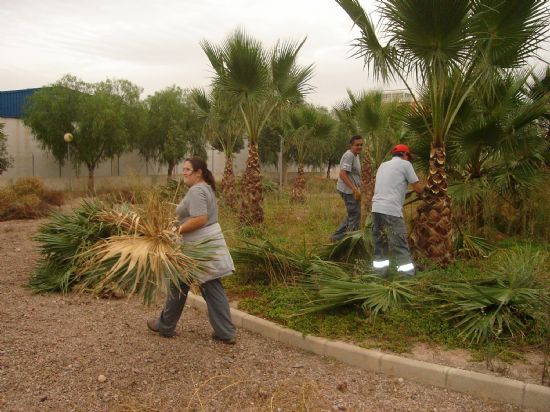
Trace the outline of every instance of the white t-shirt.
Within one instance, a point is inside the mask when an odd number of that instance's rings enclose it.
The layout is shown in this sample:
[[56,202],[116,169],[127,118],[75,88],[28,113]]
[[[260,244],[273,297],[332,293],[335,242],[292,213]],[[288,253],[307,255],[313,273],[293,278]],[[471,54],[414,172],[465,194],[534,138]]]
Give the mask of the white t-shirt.
[[403,217],[402,206],[404,202],[408,184],[412,184],[418,182],[418,178],[413,168],[412,163],[397,156],[388,161],[382,163],[378,169],[376,176],[375,188],[372,203],[372,212],[380,213],[398,217]]

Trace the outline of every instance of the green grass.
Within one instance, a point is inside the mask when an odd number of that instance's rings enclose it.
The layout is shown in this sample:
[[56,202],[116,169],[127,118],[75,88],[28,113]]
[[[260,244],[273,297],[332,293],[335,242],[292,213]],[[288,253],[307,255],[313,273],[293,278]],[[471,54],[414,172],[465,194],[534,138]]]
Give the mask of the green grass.
[[[465,340],[451,322],[434,309],[413,303],[394,308],[373,318],[363,311],[358,304],[312,313],[303,313],[313,298],[312,292],[292,285],[270,284],[268,275],[258,266],[237,265],[238,274],[223,281],[231,299],[238,299],[240,308],[250,313],[276,322],[282,325],[307,334],[348,341],[365,347],[385,349],[400,352],[410,351],[416,343],[435,343],[448,348],[465,348],[471,350],[474,356],[486,359],[494,354],[502,359],[512,359],[533,348],[540,348],[548,334],[547,327],[531,328],[524,336],[492,341],[489,346]],[[309,181],[307,199],[304,204],[291,203],[288,192],[272,192],[266,194],[264,203],[265,223],[258,228],[240,227],[235,215],[227,210],[220,210],[220,220],[230,246],[242,245],[240,239],[254,240],[254,238],[269,240],[275,246],[295,252],[316,255],[328,242],[328,238],[338,225],[345,213],[341,200],[334,189],[334,182],[316,178]],[[550,251],[548,243],[541,241],[534,242],[511,237],[503,239],[494,239],[497,250],[487,258],[465,259],[461,258],[445,269],[437,268],[424,261],[425,270],[419,274],[417,287],[422,294],[431,294],[430,285],[448,282],[470,282],[491,277],[493,269],[502,258],[501,251],[524,246],[548,255]],[[541,283],[550,289],[550,259],[546,259],[538,276]]]
[[270,286],[241,286],[234,280],[225,284],[230,297],[239,299],[239,308],[251,314],[262,317],[303,333],[352,342],[365,347],[387,349],[397,352],[407,352],[418,342],[435,342],[448,347],[462,346],[462,342],[458,339],[457,334],[444,320],[436,316],[428,316],[420,311],[408,309],[397,309],[372,319],[361,310],[358,305],[321,312],[296,315],[304,309],[312,297],[308,292],[298,287]]

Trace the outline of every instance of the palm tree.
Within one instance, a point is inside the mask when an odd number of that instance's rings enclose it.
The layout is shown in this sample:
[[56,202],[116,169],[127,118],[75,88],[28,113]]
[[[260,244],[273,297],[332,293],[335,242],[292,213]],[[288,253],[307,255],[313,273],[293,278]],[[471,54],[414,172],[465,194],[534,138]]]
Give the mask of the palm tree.
[[[530,87],[530,94],[532,98],[536,99],[541,97],[546,96],[550,98],[550,66],[547,66],[543,74],[539,76],[533,74],[533,82]],[[545,137],[548,143],[550,143],[550,107],[546,112],[544,116],[543,127],[546,127]],[[546,167],[550,169],[550,162],[548,159],[546,162]]]
[[298,172],[294,182],[291,198],[293,202],[304,202],[305,198],[305,179],[304,166],[306,162],[312,164],[319,159],[317,148],[323,146],[323,142],[329,138],[334,128],[335,123],[327,111],[310,105],[300,105],[292,110],[288,115],[288,118],[284,126],[284,131],[287,137],[286,140],[291,156],[298,165]]
[[483,213],[485,200],[497,196],[514,209],[518,210],[517,217],[524,216],[528,208],[522,207],[529,192],[538,189],[543,178],[544,154],[549,146],[537,123],[547,114],[550,95],[530,93],[526,87],[530,74],[529,70],[524,72],[503,77],[494,76],[492,88],[494,91],[491,95],[472,93],[457,116],[457,121],[448,139],[449,164],[451,172],[459,182],[450,187],[450,191],[469,216],[476,223],[477,229],[485,225]]
[[400,79],[414,96],[410,79],[416,80],[427,93],[427,99],[419,101],[415,98],[415,109],[420,116],[431,139],[429,171],[423,205],[419,209],[411,239],[418,250],[438,262],[445,264],[452,259],[452,217],[451,200],[447,190],[446,154],[445,147],[448,134],[465,100],[472,91],[491,84],[489,80],[496,73],[516,68],[525,64],[527,58],[533,56],[546,34],[549,13],[544,2],[537,0],[415,0],[379,0],[379,11],[387,36],[385,46],[381,43],[371,20],[360,5],[358,0],[336,0],[363,33],[356,43],[357,50],[356,55],[364,58],[366,67],[373,70],[374,76],[383,80]]
[[241,120],[240,113],[235,105],[233,105],[229,97],[224,96],[220,90],[213,90],[208,96],[203,89],[194,89],[190,95],[199,108],[205,120],[203,133],[212,146],[218,150],[223,151],[225,158],[225,162],[223,175],[221,183],[221,190],[222,198],[229,207],[234,210],[238,209],[239,198],[236,186],[236,181],[233,166],[234,158],[234,154],[242,149],[243,145],[243,137],[244,129]]
[[243,178],[242,199],[240,219],[243,224],[253,225],[263,223],[263,199],[258,148],[258,138],[266,122],[276,110],[291,102],[301,101],[303,97],[311,88],[308,84],[313,72],[313,65],[302,67],[297,64],[297,56],[306,39],[299,43],[291,42],[280,42],[269,52],[264,49],[261,43],[241,30],[237,30],[219,46],[214,45],[205,40],[200,43],[216,73],[212,84],[230,98],[240,110],[248,139],[248,158]]
[[398,141],[403,129],[403,124],[399,115],[402,104],[397,102],[385,102],[381,92],[363,92],[356,94],[348,90],[348,99],[334,108],[336,114],[341,121],[347,124],[350,134],[361,134],[364,138],[365,142],[361,167],[362,173],[361,187],[362,197],[362,217],[365,218],[370,213],[374,191],[375,176],[374,172],[384,160],[392,146]]

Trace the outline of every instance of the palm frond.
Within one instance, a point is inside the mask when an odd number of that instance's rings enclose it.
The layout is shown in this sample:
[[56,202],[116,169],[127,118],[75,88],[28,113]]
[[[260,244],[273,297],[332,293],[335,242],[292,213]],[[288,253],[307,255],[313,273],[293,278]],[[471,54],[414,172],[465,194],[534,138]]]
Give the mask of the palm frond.
[[550,292],[541,283],[537,275],[544,266],[544,256],[526,249],[504,251],[493,259],[496,263],[492,273],[494,277],[473,282],[449,282],[431,286],[435,291],[434,300],[439,303],[435,308],[458,328],[463,339],[475,343],[485,343],[492,340],[516,336],[524,336],[528,328],[538,324],[548,324],[550,309]]
[[81,262],[78,256],[84,250],[90,247],[99,240],[121,232],[116,226],[98,220],[97,216],[109,208],[106,204],[101,202],[84,200],[79,208],[70,214],[55,213],[51,217],[49,222],[41,225],[34,239],[39,245],[41,257],[31,277],[29,284],[33,292],[69,292],[76,281],[76,274]]
[[456,241],[456,245],[455,247],[458,253],[458,254],[472,258],[482,257],[486,258],[487,257],[496,250],[496,247],[485,239],[481,237],[478,237],[464,233],[461,231]]
[[336,3],[348,14],[352,21],[362,32],[362,37],[358,38],[354,45],[356,48],[355,56],[363,58],[366,67],[374,74],[375,78],[379,78],[385,81],[394,78],[395,74],[394,70],[396,62],[394,49],[389,45],[383,46],[377,36],[375,27],[370,18],[361,6],[358,0],[336,0]]
[[267,240],[260,240],[259,242],[243,241],[243,245],[235,248],[231,248],[231,254],[236,264],[245,264],[255,268],[256,271],[260,267],[267,275],[272,283],[282,282],[285,283],[291,282],[297,277],[304,273],[309,265],[309,260],[305,253],[300,254],[277,246]]
[[344,262],[352,263],[355,260],[371,260],[372,254],[372,237],[371,232],[372,226],[372,222],[369,215],[369,219],[366,221],[364,229],[348,233],[340,240],[325,246],[319,251],[319,257],[324,260]]
[[308,276],[301,281],[304,286],[316,292],[317,297],[311,301],[302,313],[310,313],[355,304],[360,304],[362,309],[374,318],[379,314],[388,312],[392,309],[411,302],[417,296],[414,287],[417,281],[406,279],[393,279],[389,281],[368,273],[350,273],[349,268],[333,263],[319,260],[311,264],[307,272]]
[[[187,245],[185,252],[181,245],[177,244],[171,232],[166,231],[155,236],[138,234],[114,236],[98,243],[90,249],[83,253],[82,259],[86,264],[79,270],[78,277],[82,290],[91,290],[96,293],[102,292],[109,284],[114,284],[129,296],[136,294],[143,297],[144,303],[151,304],[158,291],[167,290],[170,283],[178,287],[181,282],[191,285],[205,269],[202,262],[206,261],[212,256],[213,251],[209,244],[204,242],[200,244]],[[191,248],[192,257],[188,256]]]

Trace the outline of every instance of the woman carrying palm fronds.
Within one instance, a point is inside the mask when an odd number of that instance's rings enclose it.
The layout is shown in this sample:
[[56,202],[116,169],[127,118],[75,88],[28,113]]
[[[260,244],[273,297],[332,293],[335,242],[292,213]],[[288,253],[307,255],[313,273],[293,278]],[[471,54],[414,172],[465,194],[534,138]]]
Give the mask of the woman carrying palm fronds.
[[[224,236],[218,223],[218,212],[215,194],[215,182],[211,171],[207,169],[206,163],[197,156],[184,160],[183,173],[184,182],[190,189],[175,210],[180,224],[178,231],[183,242],[193,242],[208,241],[215,250],[215,257],[204,264],[204,271],[197,274],[200,283],[200,290],[207,304],[210,324],[214,330],[213,339],[230,344],[235,343],[235,328],[232,322],[230,312],[228,300],[221,282],[220,278],[231,274],[234,270],[234,265],[225,242]],[[179,286],[171,285],[164,307],[159,317],[147,322],[148,328],[166,337],[175,336],[175,329],[186,301],[189,285],[182,281]]]

